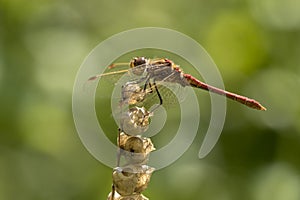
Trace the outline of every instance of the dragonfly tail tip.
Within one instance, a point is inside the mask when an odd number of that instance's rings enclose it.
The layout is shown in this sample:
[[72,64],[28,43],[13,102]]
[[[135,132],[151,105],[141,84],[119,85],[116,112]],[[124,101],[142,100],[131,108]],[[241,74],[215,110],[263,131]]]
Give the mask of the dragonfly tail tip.
[[263,106],[262,105],[260,110],[264,111],[268,110]]

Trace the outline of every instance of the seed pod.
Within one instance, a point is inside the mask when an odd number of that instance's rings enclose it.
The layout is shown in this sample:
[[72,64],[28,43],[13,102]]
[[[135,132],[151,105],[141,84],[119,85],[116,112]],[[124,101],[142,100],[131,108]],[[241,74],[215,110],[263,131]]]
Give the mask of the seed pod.
[[153,143],[152,143],[150,138],[147,138],[138,136],[134,136],[128,135],[123,132],[122,131],[119,135],[118,143],[119,142],[118,146],[120,147],[121,151],[120,151],[128,163],[129,164],[140,164],[140,165],[144,164],[148,161],[149,155],[151,151],[155,150]]
[[152,113],[147,111],[144,107],[140,107],[142,108],[136,106],[136,107],[131,108],[127,111],[129,112],[124,113],[122,117],[122,129],[127,133],[131,135],[140,135],[146,131],[148,129],[150,121],[150,117],[154,115]]
[[113,183],[117,192],[118,193],[122,196],[127,196],[135,194],[139,194],[146,189],[148,184],[150,180],[151,175],[154,170],[154,168],[152,168],[146,165],[141,165],[143,166],[137,165],[129,165],[125,167],[118,167],[114,169],[113,174]]

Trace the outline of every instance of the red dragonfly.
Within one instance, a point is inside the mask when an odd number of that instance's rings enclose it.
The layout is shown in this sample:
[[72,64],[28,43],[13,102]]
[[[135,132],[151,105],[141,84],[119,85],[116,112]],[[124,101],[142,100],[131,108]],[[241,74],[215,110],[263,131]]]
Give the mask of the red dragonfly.
[[225,96],[228,98],[243,104],[251,108],[261,110],[265,110],[267,109],[257,101],[253,99],[223,90],[213,86],[207,84],[202,82],[196,78],[189,74],[185,74],[180,68],[180,67],[170,60],[165,58],[154,59],[150,59],[143,57],[135,57],[128,63],[116,63],[109,66],[109,69],[122,65],[129,65],[130,69],[123,70],[110,72],[94,76],[88,79],[93,80],[99,77],[116,74],[129,72],[141,77],[140,79],[135,81],[135,83],[140,83],[145,81],[144,89],[145,91],[148,85],[152,88],[152,83],[159,98],[161,104],[164,102],[157,88],[156,83],[161,81],[171,83],[175,83],[179,84],[184,87],[189,86],[202,89],[221,95]]

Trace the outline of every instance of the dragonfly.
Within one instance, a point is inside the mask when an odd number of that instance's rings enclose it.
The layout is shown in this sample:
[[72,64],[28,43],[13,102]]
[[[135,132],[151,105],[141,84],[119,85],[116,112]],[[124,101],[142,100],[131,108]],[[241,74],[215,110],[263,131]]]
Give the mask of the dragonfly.
[[108,66],[109,70],[110,69],[120,66],[129,66],[129,68],[122,70],[109,72],[102,74],[96,75],[89,78],[88,80],[94,80],[100,77],[107,76],[112,76],[118,74],[131,73],[137,76],[142,76],[137,80],[133,80],[136,84],[143,82],[144,86],[143,90],[146,91],[148,86],[156,91],[157,95],[159,99],[159,104],[162,105],[163,101],[162,97],[158,89],[156,82],[176,83],[183,87],[188,87],[188,86],[201,89],[224,96],[234,101],[238,102],[247,106],[254,109],[265,111],[267,109],[257,101],[253,99],[224,90],[210,85],[203,82],[199,80],[193,76],[189,74],[184,73],[182,69],[176,64],[172,61],[166,58],[158,58],[152,59],[144,57],[135,57],[128,63],[114,63]]

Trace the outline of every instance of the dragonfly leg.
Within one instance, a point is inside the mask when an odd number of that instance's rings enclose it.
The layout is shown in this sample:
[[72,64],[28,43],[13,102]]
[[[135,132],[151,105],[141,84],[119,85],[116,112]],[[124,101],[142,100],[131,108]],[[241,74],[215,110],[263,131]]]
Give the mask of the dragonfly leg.
[[111,196],[110,200],[114,200],[115,198],[114,199],[115,191],[115,187],[113,183],[112,185],[112,189]]
[[143,90],[146,91],[148,84],[149,86],[150,92],[148,93],[152,93],[153,91],[152,84],[150,82],[150,78],[147,78],[147,80],[145,82]]
[[147,87],[148,83],[149,85],[151,90],[150,77],[147,77],[146,81],[145,82],[143,90],[146,91]]
[[162,105],[163,101],[163,100],[160,94],[156,84],[154,81],[153,84],[157,93],[158,97],[159,97],[160,105]]
[[153,93],[152,83],[151,85],[150,81],[148,84],[150,89],[150,92],[148,93]]
[[156,92],[159,98],[160,103],[153,108],[152,108],[151,112],[152,112],[157,109],[157,108],[163,104],[163,100],[160,93],[159,92],[158,88],[154,80],[153,84]]
[[[156,84],[155,81],[156,80],[153,80],[153,84],[159,98],[160,104],[158,105],[162,105],[163,101],[163,100],[160,94]],[[145,92],[147,88],[147,85],[151,86],[150,87],[150,92],[153,92],[151,83],[150,82],[150,77],[148,77],[145,82],[144,89]]]

